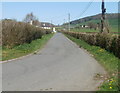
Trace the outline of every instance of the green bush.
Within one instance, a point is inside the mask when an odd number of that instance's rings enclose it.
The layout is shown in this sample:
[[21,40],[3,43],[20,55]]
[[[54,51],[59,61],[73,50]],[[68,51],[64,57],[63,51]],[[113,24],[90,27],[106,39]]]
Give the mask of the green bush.
[[91,45],[100,46],[100,47],[105,49],[110,52],[111,52],[115,55],[120,58],[120,35],[115,35],[104,33],[100,33],[94,34],[96,33],[91,34],[93,33],[89,33],[75,32],[69,32],[63,31],[63,33],[67,34],[74,37],[78,39],[84,40],[86,42]]

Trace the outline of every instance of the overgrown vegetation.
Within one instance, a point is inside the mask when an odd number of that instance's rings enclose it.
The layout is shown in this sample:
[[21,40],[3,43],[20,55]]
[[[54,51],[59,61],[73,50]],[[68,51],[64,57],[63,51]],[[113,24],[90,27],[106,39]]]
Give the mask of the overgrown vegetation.
[[98,93],[99,93],[99,91],[119,91],[120,87],[119,88],[120,83],[118,81],[118,62],[120,62],[120,59],[119,59],[116,57],[111,53],[110,53],[104,49],[99,47],[100,46],[95,46],[91,45],[80,39],[78,39],[75,37],[71,36],[67,34],[66,35],[67,37],[76,43],[80,46],[82,47],[91,53],[98,61],[99,63],[100,61],[100,64],[104,66],[107,71],[109,72],[109,76],[105,76],[104,78],[104,82],[98,87],[100,89],[98,89]]
[[16,20],[9,20],[5,19],[7,20],[2,20],[2,46],[9,48],[11,48],[17,45],[20,45],[26,43],[31,43],[33,39],[34,40],[40,38],[42,38],[43,35],[51,33],[51,31],[49,30],[45,30],[41,28],[37,27],[33,25],[31,25],[27,23],[19,22],[14,21]]
[[5,47],[3,47],[2,52],[2,61],[16,58],[26,55],[30,53],[35,53],[36,55],[36,52],[34,51],[41,49],[53,35],[54,34],[48,34],[43,36],[41,36],[43,37],[32,41],[31,43],[25,43],[21,45],[15,46],[14,47],[10,49]]

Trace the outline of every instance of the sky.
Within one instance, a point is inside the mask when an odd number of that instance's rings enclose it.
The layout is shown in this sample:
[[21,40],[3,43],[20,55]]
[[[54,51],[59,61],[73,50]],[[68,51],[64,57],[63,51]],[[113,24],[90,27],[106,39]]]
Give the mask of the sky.
[[[71,21],[74,20],[88,16],[89,16],[101,13],[101,2],[93,2],[90,4],[90,2],[2,2],[2,18],[16,19],[17,21],[21,21],[25,18],[26,14],[31,13],[31,12],[38,18],[40,22],[51,22],[52,20],[52,23],[57,25],[59,24],[63,24],[64,22],[68,22],[68,13],[70,13],[70,17]],[[107,2],[106,1],[105,6],[107,10],[107,13],[117,13],[118,11],[118,3],[116,2]],[[91,5],[88,7],[90,8],[85,8],[89,5]],[[84,13],[83,12],[86,9],[87,9]],[[82,13],[82,16],[81,14]]]

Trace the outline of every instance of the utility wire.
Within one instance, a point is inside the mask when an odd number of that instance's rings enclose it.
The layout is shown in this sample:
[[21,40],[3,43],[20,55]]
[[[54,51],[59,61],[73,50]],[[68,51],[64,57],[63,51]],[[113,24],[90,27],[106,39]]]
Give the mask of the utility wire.
[[81,14],[77,16],[75,17],[79,17],[80,18],[88,9],[92,4],[94,0],[91,0],[85,8],[81,13]]
[[[93,2],[95,0],[91,0],[85,8],[78,17],[77,15],[76,17],[78,18],[79,17],[79,18],[86,12]],[[64,15],[52,17],[46,18],[42,18],[45,19],[50,19],[51,20],[52,19],[53,21],[54,18],[60,18],[68,14],[64,14]],[[58,19],[58,20],[59,20],[60,19]]]

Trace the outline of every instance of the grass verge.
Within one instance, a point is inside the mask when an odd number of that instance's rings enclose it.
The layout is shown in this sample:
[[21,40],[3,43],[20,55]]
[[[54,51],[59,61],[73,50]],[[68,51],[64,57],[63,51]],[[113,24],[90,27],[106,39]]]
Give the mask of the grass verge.
[[82,29],[76,29],[78,28],[74,29],[76,28],[72,29],[71,31],[76,32],[101,32],[98,30],[90,29],[86,28]]
[[46,34],[48,35],[44,35],[41,39],[33,40],[30,44],[26,43],[18,46],[16,46],[11,49],[10,49],[3,47],[2,50],[2,61],[8,60],[16,58],[27,55],[31,53],[34,53],[34,51],[41,49],[53,35],[54,34]]
[[110,53],[107,51],[97,46],[92,46],[85,42],[85,41],[78,39],[75,38],[71,36],[67,35],[66,35],[67,37],[81,47],[83,47],[85,49],[94,56],[94,57],[106,70],[107,72],[108,70],[109,75],[110,76],[106,78],[102,84],[103,85],[100,85],[98,92],[101,91],[118,91],[120,88],[118,85],[118,62],[120,62],[120,59],[119,59],[116,57],[111,53]]

